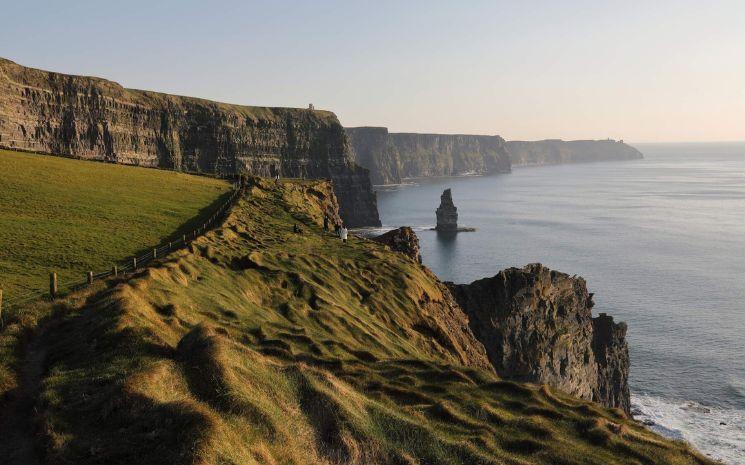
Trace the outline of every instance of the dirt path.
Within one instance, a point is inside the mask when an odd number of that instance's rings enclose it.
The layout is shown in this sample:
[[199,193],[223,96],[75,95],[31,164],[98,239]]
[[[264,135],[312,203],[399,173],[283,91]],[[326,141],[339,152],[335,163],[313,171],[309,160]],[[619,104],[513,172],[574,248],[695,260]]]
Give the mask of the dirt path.
[[39,393],[42,376],[44,372],[46,356],[46,348],[38,346],[38,342],[44,338],[38,336],[28,349],[21,373],[21,384],[12,394],[10,402],[3,410],[0,419],[0,465],[37,465],[42,463],[37,450],[36,438],[37,434],[35,423],[35,404]]

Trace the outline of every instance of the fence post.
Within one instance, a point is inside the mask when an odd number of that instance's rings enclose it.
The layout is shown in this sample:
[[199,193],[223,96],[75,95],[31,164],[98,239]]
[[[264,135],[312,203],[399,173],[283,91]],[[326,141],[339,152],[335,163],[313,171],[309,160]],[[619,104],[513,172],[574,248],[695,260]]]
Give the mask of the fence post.
[[186,237],[185,233],[182,237],[182,241],[185,246],[186,243]]
[[133,266],[133,270],[136,270],[137,268],[137,258],[135,257],[133,257],[132,262]]
[[169,241],[168,245],[168,249],[169,251],[172,250],[172,242]]
[[93,273],[92,271],[88,271],[87,274],[87,281],[88,285],[92,285],[93,283]]
[[50,275],[50,295],[51,299],[55,299],[57,297],[58,289],[58,283],[57,276],[56,272],[51,272]]
[[112,274],[115,278],[116,277],[118,276],[118,268],[115,264],[112,268]]
[[154,248],[152,254],[153,252],[153,259],[157,258],[157,248]]

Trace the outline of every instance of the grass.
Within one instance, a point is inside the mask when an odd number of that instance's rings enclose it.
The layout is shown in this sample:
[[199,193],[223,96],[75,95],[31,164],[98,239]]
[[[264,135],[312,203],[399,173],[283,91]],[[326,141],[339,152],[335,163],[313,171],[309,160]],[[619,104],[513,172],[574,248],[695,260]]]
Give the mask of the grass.
[[102,272],[111,269],[112,265],[127,257],[157,245],[170,236],[178,237],[182,232],[190,231],[195,224],[192,220],[206,213],[229,189],[228,183],[219,180],[164,171],[0,150],[0,284],[6,300],[32,291],[48,289],[49,271],[57,271],[61,283],[83,280],[86,271]]
[[[499,380],[489,368],[485,352],[474,339],[444,286],[424,266],[377,243],[354,237],[345,245],[321,227],[322,212],[334,210],[329,183],[258,182],[232,210],[224,224],[135,276],[100,283],[54,304],[37,305],[0,333],[0,456],[10,457],[7,463],[147,464],[174,463],[205,464],[474,464],[545,465],[640,464],[703,465],[712,463],[682,443],[663,439],[617,411],[569,397],[548,388]],[[292,224],[301,224],[302,234],[292,233]]]

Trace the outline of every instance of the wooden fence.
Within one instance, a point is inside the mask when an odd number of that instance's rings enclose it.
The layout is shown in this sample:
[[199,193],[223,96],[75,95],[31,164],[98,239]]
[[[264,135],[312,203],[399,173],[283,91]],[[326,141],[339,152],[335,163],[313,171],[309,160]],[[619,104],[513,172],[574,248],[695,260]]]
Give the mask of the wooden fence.
[[48,290],[37,290],[18,296],[3,296],[3,290],[0,288],[0,326],[3,326],[6,319],[11,316],[19,313],[25,305],[43,299],[53,300],[70,292],[84,288],[99,280],[134,272],[145,267],[155,259],[163,257],[174,250],[185,247],[192,241],[207,231],[224,218],[230,208],[240,196],[245,186],[245,180],[241,178],[233,186],[233,192],[200,226],[176,239],[166,242],[142,255],[132,257],[112,265],[111,269],[97,273],[90,271],[85,273],[84,278],[79,281],[60,283],[56,272],[51,271]]

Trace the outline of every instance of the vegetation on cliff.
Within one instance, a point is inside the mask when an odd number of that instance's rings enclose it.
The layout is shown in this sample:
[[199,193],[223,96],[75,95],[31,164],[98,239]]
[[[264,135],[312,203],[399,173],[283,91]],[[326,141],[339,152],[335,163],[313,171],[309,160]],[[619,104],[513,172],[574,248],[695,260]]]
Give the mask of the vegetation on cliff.
[[195,227],[198,220],[205,217],[230,189],[230,183],[220,180],[165,171],[83,161],[25,153],[0,150],[0,283],[6,300],[32,291],[48,289],[50,271],[56,271],[61,282],[81,281],[88,270],[105,271],[125,258],[157,245],[169,237],[177,237]]
[[40,305],[0,332],[2,408],[0,419],[0,456],[11,457],[8,463],[45,463],[352,464],[709,464],[683,443],[665,440],[615,411],[556,392],[547,387],[502,381],[493,373],[483,346],[477,342],[447,287],[415,260],[376,242],[354,237],[346,245],[322,229],[322,215],[335,216],[335,198],[327,182],[272,182],[256,180],[220,227],[133,277],[105,282],[53,305]]
[[141,90],[127,89],[116,83],[101,78],[69,75],[28,68],[0,58],[0,147],[13,148],[135,165],[223,175],[242,173],[270,176],[277,172],[284,177],[332,179],[339,200],[342,217],[349,226],[379,226],[380,222],[368,172],[354,163],[345,133],[335,114],[329,111],[289,108],[243,106]]

